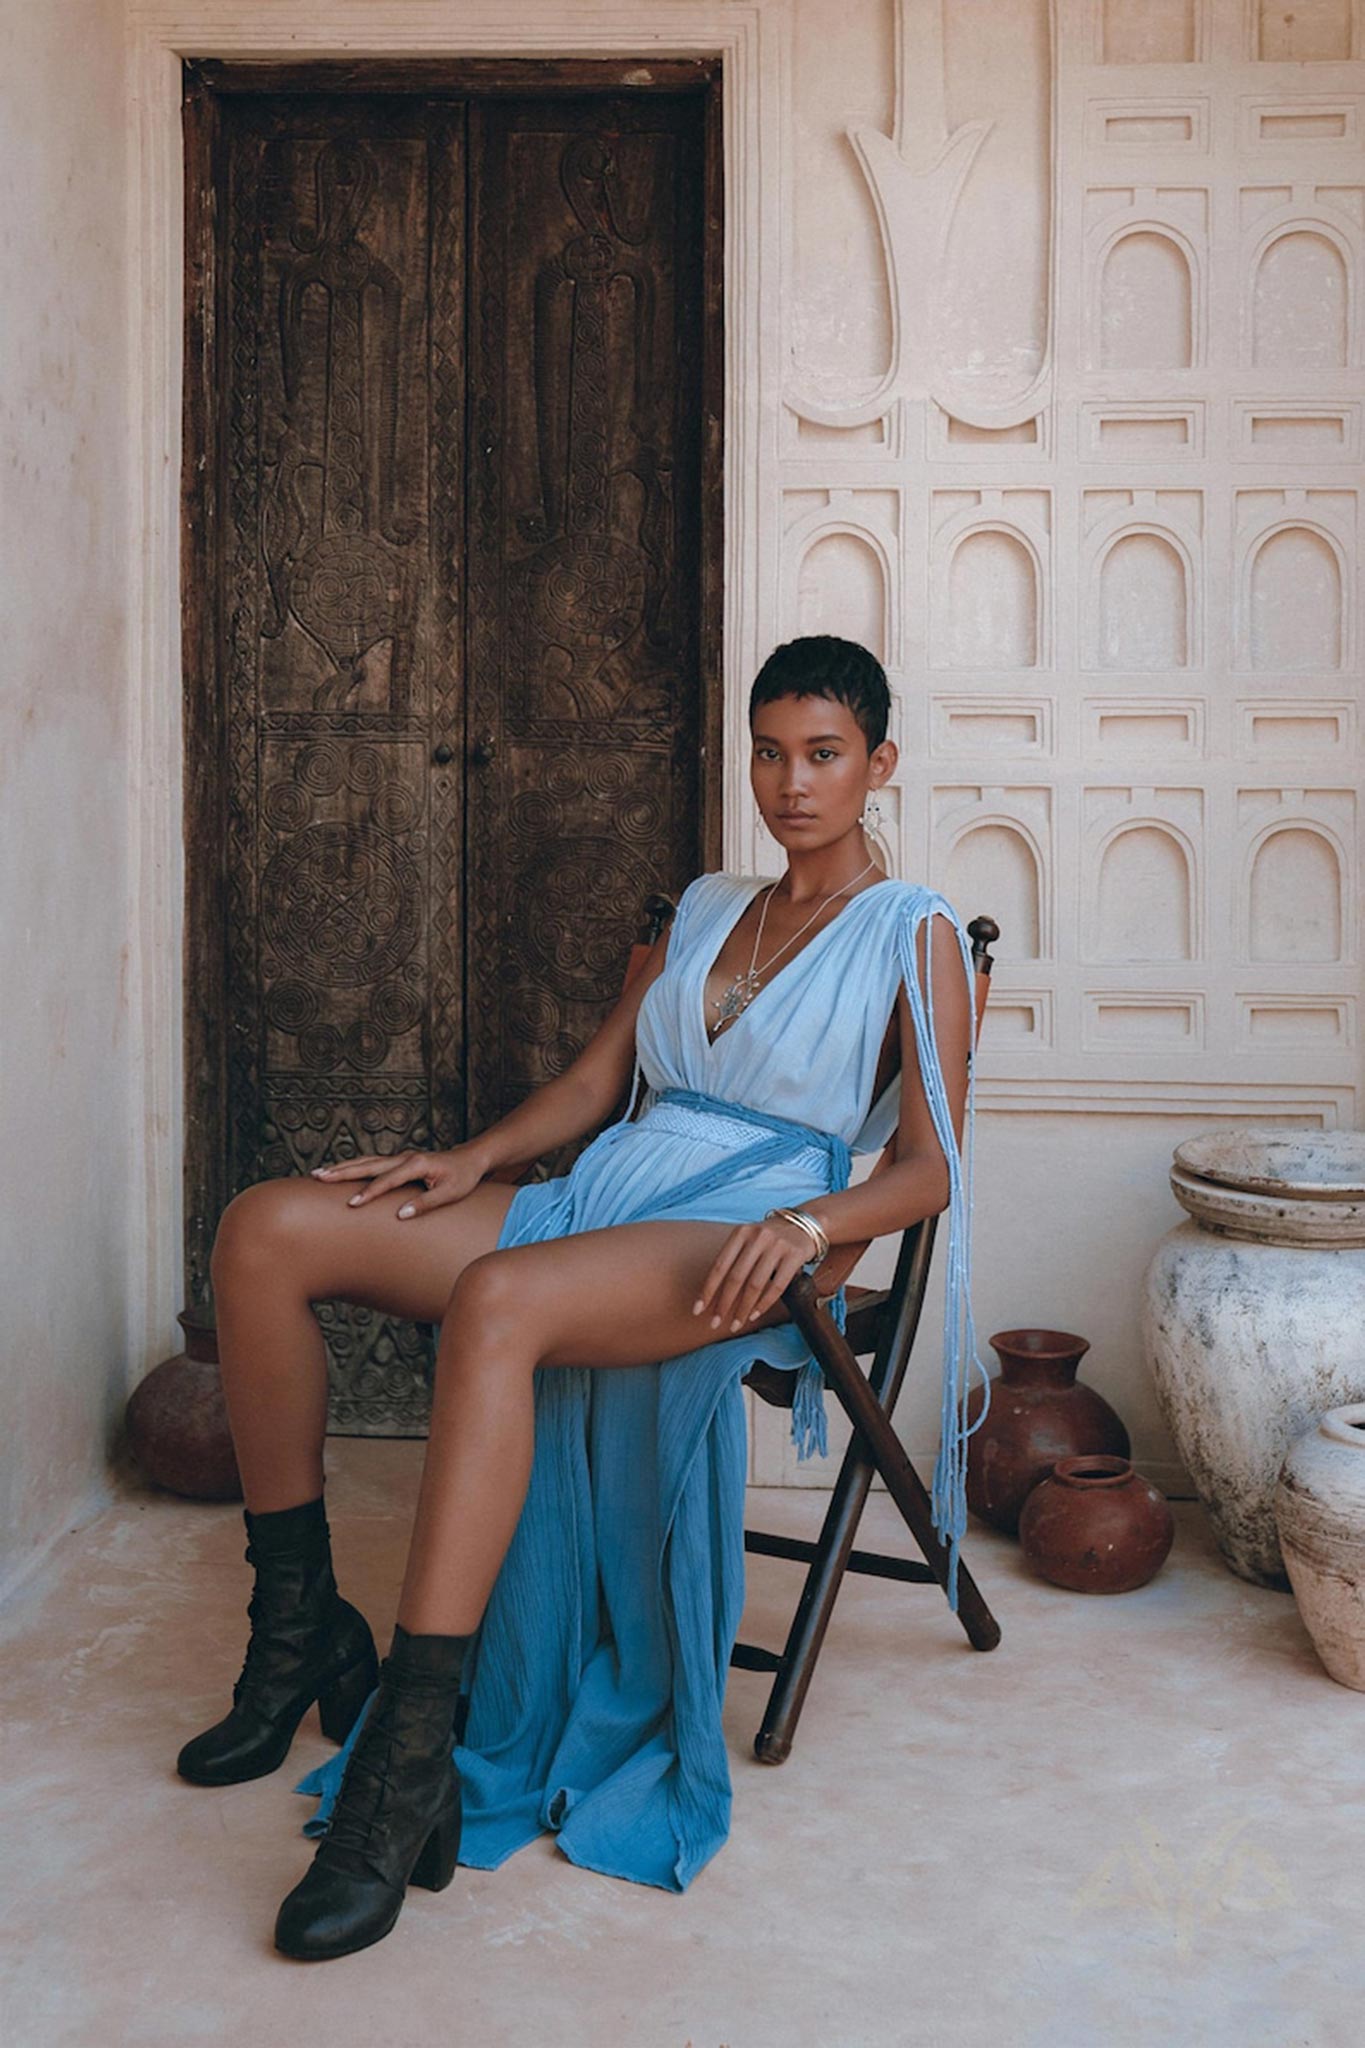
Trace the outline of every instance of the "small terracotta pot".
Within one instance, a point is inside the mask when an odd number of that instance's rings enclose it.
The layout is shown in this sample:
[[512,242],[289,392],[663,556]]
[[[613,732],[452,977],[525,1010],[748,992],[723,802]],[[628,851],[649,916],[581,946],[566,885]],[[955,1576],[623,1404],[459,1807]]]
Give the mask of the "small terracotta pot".
[[[984,1422],[967,1441],[967,1501],[970,1509],[989,1524],[1012,1535],[1018,1531],[1020,1513],[1029,1494],[1061,1458],[1092,1452],[1128,1456],[1131,1447],[1126,1427],[1115,1411],[1094,1389],[1076,1380],[1077,1368],[1090,1343],[1072,1332],[1039,1328],[1018,1328],[998,1332],[988,1339],[1001,1360],[1001,1374],[991,1382],[989,1408]],[[974,1387],[969,1395],[968,1422],[980,1413],[984,1397],[981,1387]]]
[[1169,1505],[1159,1489],[1135,1471],[1128,1457],[1087,1454],[1062,1459],[1029,1495],[1020,1518],[1020,1544],[1029,1563],[1044,1579],[1071,1590],[1100,1593],[1122,1593],[1147,1583],[1166,1560],[1175,1530]]
[[126,1414],[130,1450],[143,1475],[153,1483],[185,1497],[216,1501],[241,1500],[242,1491],[217,1358],[216,1331],[210,1316],[202,1310],[184,1310],[177,1317],[188,1338],[185,1351],[159,1362],[142,1380],[128,1400]]

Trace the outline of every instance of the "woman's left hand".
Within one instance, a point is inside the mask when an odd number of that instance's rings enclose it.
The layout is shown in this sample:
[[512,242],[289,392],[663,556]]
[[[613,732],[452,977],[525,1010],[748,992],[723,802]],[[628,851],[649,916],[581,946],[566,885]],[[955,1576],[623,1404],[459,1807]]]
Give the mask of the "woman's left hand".
[[779,1221],[738,1224],[726,1240],[703,1281],[692,1312],[700,1318],[709,1310],[712,1330],[728,1324],[728,1335],[757,1319],[780,1300],[786,1287],[812,1256],[809,1236],[796,1225]]

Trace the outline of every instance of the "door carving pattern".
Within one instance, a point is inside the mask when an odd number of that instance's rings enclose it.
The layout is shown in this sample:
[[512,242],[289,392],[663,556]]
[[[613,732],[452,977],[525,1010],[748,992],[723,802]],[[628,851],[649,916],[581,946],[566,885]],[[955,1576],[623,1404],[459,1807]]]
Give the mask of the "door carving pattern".
[[[452,259],[434,264],[433,330],[460,321],[460,154],[427,137],[421,108],[342,107],[298,112],[264,97],[231,105],[232,334],[229,371],[228,476],[233,540],[225,594],[231,653],[228,694],[229,1193],[267,1175],[304,1172],[321,1157],[444,1141],[433,1128],[429,1057],[458,1048],[460,988],[451,918],[430,916],[430,905],[459,905],[459,814],[454,780],[429,774],[429,725],[450,721],[458,706],[459,666],[448,605],[432,601],[437,565],[457,560],[459,533],[437,491],[427,521],[428,381],[437,418],[442,371],[459,386],[459,351],[426,359],[427,240]],[[333,1373],[332,1423],[386,1433],[414,1426],[426,1408],[431,1334],[342,1303],[318,1304]]]
[[692,102],[649,98],[581,106],[483,105],[473,108],[471,235],[479,317],[471,337],[470,721],[497,787],[470,809],[469,1002],[480,1012],[494,1009],[500,985],[512,1029],[470,1041],[470,1118],[480,1128],[569,1064],[615,995],[644,896],[661,882],[660,846],[697,843],[695,764],[700,746],[697,624],[686,593],[698,559],[700,372],[700,131]]
[[[700,224],[686,178],[701,126],[686,100],[534,102],[227,96],[222,626],[225,790],[222,877],[227,967],[227,1196],[268,1175],[305,1172],[321,1158],[459,1142],[572,1061],[615,996],[644,895],[697,872],[698,639],[689,598],[697,573],[699,450],[695,376],[677,368],[681,322],[700,319]],[[426,1420],[433,1332],[342,1303],[318,1303],[332,1370],[332,1427],[381,1434],[409,1434]],[[207,1298],[211,1219],[200,1213],[189,1229],[191,1298]],[[480,232],[466,264],[466,182],[471,159],[486,185],[469,195]],[[466,463],[465,419],[474,423],[477,461]]]

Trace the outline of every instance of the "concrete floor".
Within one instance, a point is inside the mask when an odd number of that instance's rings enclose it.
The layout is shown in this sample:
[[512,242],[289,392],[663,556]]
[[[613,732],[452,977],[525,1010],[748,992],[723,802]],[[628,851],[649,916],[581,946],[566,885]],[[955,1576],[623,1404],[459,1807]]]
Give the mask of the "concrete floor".
[[[311,1715],[277,1775],[219,1792],[188,1787],[172,1771],[178,1743],[224,1710],[245,1634],[241,1511],[130,1491],[94,1524],[63,1539],[43,1572],[1,1614],[5,1944],[0,2035],[9,2048],[101,2048],[230,2040],[264,2048],[471,2044],[489,2048],[1066,2048],[1154,2042],[1263,2048],[1356,2048],[1365,2038],[1364,1698],[1325,1677],[1288,1597],[1244,1585],[1220,1564],[1200,1509],[1180,1503],[1172,1558],[1148,1588],[1114,1598],[1072,1595],[1036,1581],[1008,1539],[974,1529],[966,1554],[1005,1631],[994,1654],[973,1654],[935,1591],[848,1580],[791,1761],[779,1771],[757,1765],[749,1751],[767,1681],[732,1672],[726,1703],[736,1801],[730,1842],[681,1897],[576,1870],[545,1837],[493,1874],[463,1870],[444,1895],[411,1892],[397,1927],[380,1946],[322,1966],[291,1965],[269,1946],[275,1908],[312,1853],[297,1829],[313,1807],[289,1788],[327,1749]],[[421,1452],[418,1444],[333,1441],[328,1495],[341,1583],[387,1645]],[[745,1636],[780,1642],[798,1568],[751,1559]],[[792,1490],[753,1495],[753,1525],[812,1530],[822,1499]],[[878,1495],[864,1524],[865,1540],[899,1549],[894,1510]]]

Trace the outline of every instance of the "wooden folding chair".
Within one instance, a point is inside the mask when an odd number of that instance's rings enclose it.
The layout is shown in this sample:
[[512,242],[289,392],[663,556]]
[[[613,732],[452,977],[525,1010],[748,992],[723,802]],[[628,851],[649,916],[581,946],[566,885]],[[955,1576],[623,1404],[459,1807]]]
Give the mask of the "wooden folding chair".
[[[933,1529],[930,1497],[891,1424],[923,1308],[938,1220],[933,1214],[903,1231],[894,1277],[888,1289],[846,1286],[846,1332],[842,1334],[816,1295],[812,1276],[798,1272],[782,1296],[853,1426],[818,1539],[811,1542],[745,1529],[746,1552],[802,1562],[809,1567],[783,1652],[736,1642],[731,1657],[732,1667],[773,1672],[774,1681],[754,1749],[760,1761],[776,1764],[786,1761],[845,1571],[947,1588],[948,1550]],[[854,1549],[854,1540],[875,1472],[881,1475],[925,1562]],[[957,1615],[973,1648],[989,1651],[1000,1642],[1000,1628],[959,1554]],[[996,922],[982,915],[968,923],[975,977],[975,1039],[979,1041],[993,962],[988,948],[1000,937]],[[648,936],[632,947],[622,986],[640,970],[677,906],[667,897],[655,893],[643,905]],[[791,1407],[796,1374],[757,1361],[744,1380],[770,1405]],[[821,1276],[827,1294],[856,1265],[870,1242],[836,1247]],[[894,1159],[894,1133],[872,1169],[872,1175],[888,1168]],[[528,1167],[505,1167],[494,1177],[522,1180]],[[873,1364],[865,1375],[857,1357],[871,1354]],[[544,1169],[552,1173],[567,1170],[560,1158]]]
[[[904,1381],[924,1302],[938,1221],[932,1214],[904,1230],[892,1283],[883,1290],[846,1286],[846,1331],[843,1335],[817,1298],[812,1277],[798,1272],[782,1297],[855,1430],[843,1458],[818,1538],[814,1542],[745,1529],[746,1552],[807,1563],[807,1573],[783,1652],[736,1642],[731,1666],[774,1672],[774,1682],[753,1750],[760,1761],[778,1765],[787,1759],[845,1571],[916,1583],[937,1583],[946,1595],[949,1551],[934,1530],[929,1495],[893,1428],[891,1418]],[[880,1473],[925,1562],[853,1548],[874,1473]],[[973,1648],[990,1651],[1001,1641],[1001,1629],[959,1553],[957,1578],[959,1619]],[[988,948],[1000,938],[996,921],[981,915],[968,924],[975,978],[975,1041],[979,1041],[993,962]],[[791,1406],[795,1374],[757,1362],[744,1379],[761,1398],[776,1406]],[[864,1244],[837,1247],[838,1270],[850,1271],[868,1247]],[[871,1171],[874,1175],[893,1163],[894,1134]],[[867,1375],[857,1363],[859,1354],[873,1358]]]

